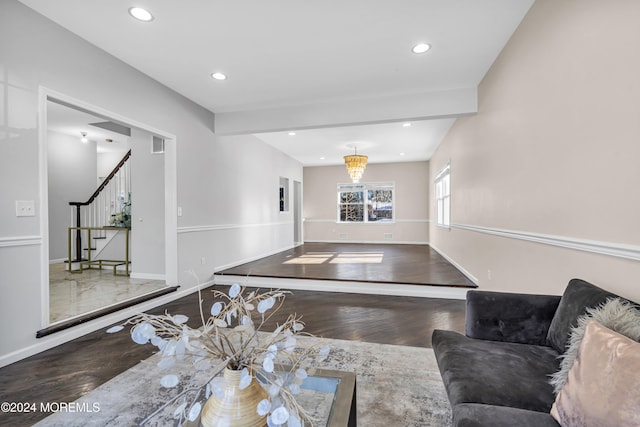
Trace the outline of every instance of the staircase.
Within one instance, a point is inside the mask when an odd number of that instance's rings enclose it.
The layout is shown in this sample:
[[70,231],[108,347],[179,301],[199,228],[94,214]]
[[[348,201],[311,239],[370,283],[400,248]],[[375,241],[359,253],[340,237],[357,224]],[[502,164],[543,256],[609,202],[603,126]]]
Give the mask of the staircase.
[[[129,233],[131,226],[131,200],[130,161],[131,151],[129,150],[113,170],[103,181],[86,202],[69,202],[71,209],[71,225],[68,230],[69,271],[76,272],[82,272],[83,268],[110,266],[114,268],[114,275],[118,266],[125,265],[126,275],[129,269]],[[114,244],[124,238],[124,252],[121,244]],[[109,252],[107,257],[100,256],[105,252]],[[74,270],[73,265],[81,267]]]

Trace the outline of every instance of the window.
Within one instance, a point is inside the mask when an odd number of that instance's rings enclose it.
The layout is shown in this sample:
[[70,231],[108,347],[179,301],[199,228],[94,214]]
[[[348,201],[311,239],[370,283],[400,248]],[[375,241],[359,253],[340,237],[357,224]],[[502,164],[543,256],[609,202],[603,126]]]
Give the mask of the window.
[[450,164],[448,164],[436,175],[435,184],[435,190],[437,210],[437,224],[444,227],[450,227],[450,201],[451,197],[450,180]]
[[338,201],[338,222],[393,222],[394,201],[393,198],[394,188],[394,184],[384,183],[378,184],[339,184],[337,189]]

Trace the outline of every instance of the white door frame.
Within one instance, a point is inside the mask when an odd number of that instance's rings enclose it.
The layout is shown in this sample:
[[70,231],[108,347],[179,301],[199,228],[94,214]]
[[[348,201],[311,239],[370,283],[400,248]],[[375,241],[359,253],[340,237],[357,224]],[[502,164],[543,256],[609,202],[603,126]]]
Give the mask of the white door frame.
[[294,234],[294,245],[297,246],[304,244],[303,230],[302,209],[302,181],[293,180],[293,212]]
[[50,313],[49,288],[49,241],[48,218],[48,171],[47,156],[48,152],[47,135],[47,103],[50,98],[72,105],[104,117],[160,136],[165,139],[164,165],[165,205],[165,280],[167,285],[174,286],[178,284],[177,220],[177,139],[175,135],[138,121],[47,88],[40,85],[39,89],[38,106],[39,116],[38,120],[39,134],[40,208],[40,228],[42,237],[41,256],[41,299],[42,303],[41,312],[41,327],[46,329],[50,324],[49,317]]

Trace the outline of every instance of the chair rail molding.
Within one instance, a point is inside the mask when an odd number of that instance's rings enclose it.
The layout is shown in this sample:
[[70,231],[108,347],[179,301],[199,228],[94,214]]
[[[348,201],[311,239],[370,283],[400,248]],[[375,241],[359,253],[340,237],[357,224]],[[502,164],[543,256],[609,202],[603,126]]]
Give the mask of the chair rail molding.
[[178,227],[177,231],[179,234],[186,233],[203,232],[220,230],[237,229],[247,228],[268,227],[286,226],[293,225],[294,221],[282,221],[280,222],[259,223],[243,224],[218,224],[210,225],[194,226],[190,226]]
[[362,222],[351,222],[345,221],[341,222],[334,218],[330,219],[326,218],[305,218],[303,222],[314,223],[335,223],[355,225],[364,224],[371,225],[376,224],[383,225],[387,225],[397,223],[429,223],[433,222],[429,219],[395,219],[392,221],[387,222],[383,221],[377,222],[378,221]]
[[11,237],[0,237],[0,247],[26,246],[39,245],[43,244],[43,240],[42,236],[15,236]]
[[562,236],[537,233],[480,226],[465,224],[452,224],[452,228],[464,230],[513,239],[521,240],[543,244],[575,250],[637,261],[640,261],[640,246],[599,241]]

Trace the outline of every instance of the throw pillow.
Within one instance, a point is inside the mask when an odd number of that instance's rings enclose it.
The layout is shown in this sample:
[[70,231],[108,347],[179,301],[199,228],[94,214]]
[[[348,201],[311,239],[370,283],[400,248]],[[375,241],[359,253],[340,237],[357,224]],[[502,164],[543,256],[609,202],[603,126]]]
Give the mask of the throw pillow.
[[564,427],[628,427],[640,425],[640,390],[637,386],[640,381],[640,344],[601,325],[595,321],[591,321],[586,325],[584,337],[580,345],[576,359],[569,372],[567,381],[555,400],[551,410],[551,416]]
[[554,316],[549,327],[547,338],[548,344],[560,353],[566,352],[570,335],[571,329],[576,326],[579,316],[584,315],[587,308],[593,308],[603,303],[609,298],[614,298],[618,296],[613,294],[590,283],[580,279],[572,279],[569,282],[562,296]]
[[574,362],[581,342],[583,338],[586,325],[592,319],[604,326],[635,341],[640,341],[640,311],[631,302],[618,298],[610,298],[603,304],[594,308],[588,308],[585,315],[578,317],[577,326],[571,330],[567,351],[560,357],[562,358],[559,371],[551,375],[550,383],[554,387],[554,391],[557,395],[562,388],[567,378],[568,373]]

